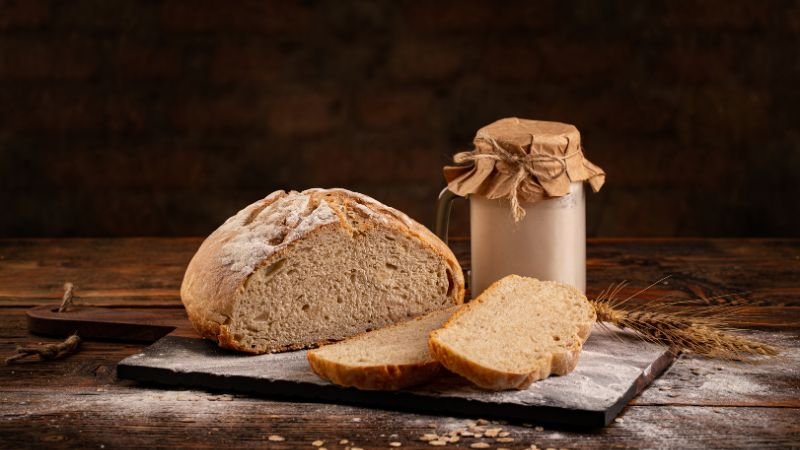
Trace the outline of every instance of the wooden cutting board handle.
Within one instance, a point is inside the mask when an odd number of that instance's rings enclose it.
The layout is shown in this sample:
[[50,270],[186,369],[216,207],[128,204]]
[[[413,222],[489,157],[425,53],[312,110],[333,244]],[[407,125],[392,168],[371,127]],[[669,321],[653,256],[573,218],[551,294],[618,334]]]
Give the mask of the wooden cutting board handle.
[[55,337],[65,337],[76,332],[81,338],[96,339],[107,339],[136,342],[153,342],[168,334],[175,336],[198,337],[191,325],[183,309],[170,309],[142,311],[80,306],[74,306],[63,312],[58,312],[59,304],[53,303],[32,308],[27,311],[28,330],[33,334]]

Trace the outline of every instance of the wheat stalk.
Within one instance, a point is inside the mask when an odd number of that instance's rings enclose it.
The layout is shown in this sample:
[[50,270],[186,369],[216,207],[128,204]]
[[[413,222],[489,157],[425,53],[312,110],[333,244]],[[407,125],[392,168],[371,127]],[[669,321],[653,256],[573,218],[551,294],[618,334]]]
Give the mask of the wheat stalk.
[[735,334],[733,329],[726,327],[726,319],[736,313],[736,309],[722,306],[708,306],[700,308],[685,308],[680,312],[665,312],[667,308],[678,303],[661,302],[661,304],[635,307],[624,307],[627,302],[663,280],[662,279],[624,299],[618,299],[619,294],[627,283],[623,282],[611,286],[605,290],[595,299],[590,301],[596,311],[598,322],[605,322],[613,324],[620,328],[632,330],[644,340],[668,346],[678,351],[688,351],[705,356],[722,359],[741,360],[754,355],[776,355],[780,352],[777,347]]

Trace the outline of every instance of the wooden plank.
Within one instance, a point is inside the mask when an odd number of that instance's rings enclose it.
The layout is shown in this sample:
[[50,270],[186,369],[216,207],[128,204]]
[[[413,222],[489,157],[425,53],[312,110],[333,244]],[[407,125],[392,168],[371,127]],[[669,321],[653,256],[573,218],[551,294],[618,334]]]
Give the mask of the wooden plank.
[[[259,399],[194,391],[165,391],[114,385],[101,388],[75,388],[66,392],[48,390],[0,392],[0,441],[10,448],[26,448],[32,445],[45,445],[49,448],[229,448],[232,444],[239,448],[311,448],[312,441],[323,440],[327,448],[342,449],[349,445],[364,448],[387,448],[390,442],[401,442],[404,448],[432,448],[418,438],[425,433],[440,433],[466,429],[471,420],[313,403],[272,402]],[[800,441],[799,408],[768,408],[673,406],[633,406],[626,409],[619,422],[598,430],[538,429],[520,424],[498,424],[514,441],[510,443],[498,443],[492,438],[462,437],[457,446],[464,448],[475,442],[490,442],[492,447],[524,448],[533,443],[540,448],[673,448],[696,449],[719,448],[794,448]],[[283,441],[268,441],[270,435],[282,436]],[[348,444],[339,444],[340,439],[348,439]]]
[[[178,292],[174,291],[168,296],[152,296],[145,294],[137,296],[134,290],[131,295],[123,296],[95,297],[87,297],[81,292],[74,298],[74,304],[83,306],[128,309],[132,308],[149,309],[182,309],[183,307]],[[60,302],[61,298],[61,294],[57,297],[53,296],[47,297],[22,297],[18,296],[6,297],[0,296],[0,308],[22,308],[33,307]]]
[[63,282],[70,281],[76,285],[76,295],[100,296],[111,297],[116,295],[129,296],[135,291],[150,295],[176,295],[186,266],[202,240],[198,238],[125,238],[121,239],[0,239],[0,297],[40,297],[61,298]]

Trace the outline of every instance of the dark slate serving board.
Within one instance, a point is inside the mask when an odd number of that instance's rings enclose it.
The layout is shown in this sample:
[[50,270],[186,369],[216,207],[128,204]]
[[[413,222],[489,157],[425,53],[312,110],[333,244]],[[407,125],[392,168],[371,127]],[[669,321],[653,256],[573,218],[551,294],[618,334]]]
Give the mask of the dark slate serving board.
[[534,383],[528,390],[493,392],[483,391],[454,375],[444,377],[428,385],[396,392],[361,391],[332,385],[313,374],[306,361],[306,351],[301,351],[255,356],[241,355],[221,349],[209,341],[188,337],[166,336],[140,353],[127,358],[117,365],[118,378],[175,386],[202,388],[262,395],[269,397],[372,406],[389,409],[507,419],[548,424],[584,427],[605,426],[613,420],[626,404],[674,361],[674,356],[665,348],[644,342],[618,330],[610,331],[597,326],[586,343],[576,370],[565,376],[553,377]]

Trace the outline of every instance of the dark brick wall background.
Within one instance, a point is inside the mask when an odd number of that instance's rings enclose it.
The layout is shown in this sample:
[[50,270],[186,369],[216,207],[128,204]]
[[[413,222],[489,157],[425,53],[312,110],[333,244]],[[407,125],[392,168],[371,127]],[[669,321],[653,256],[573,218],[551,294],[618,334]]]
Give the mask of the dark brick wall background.
[[[81,236],[206,234],[238,209],[276,189],[340,186],[356,189],[402,209],[427,224],[433,219],[433,201],[443,184],[440,169],[454,151],[467,149],[477,127],[510,115],[573,122],[582,131],[588,156],[608,171],[608,186],[588,199],[590,235],[800,236],[800,129],[800,4],[796,1],[510,1],[377,1],[338,0],[297,2],[213,1],[0,0],[0,236]],[[460,207],[457,227],[463,231],[466,207]]]

